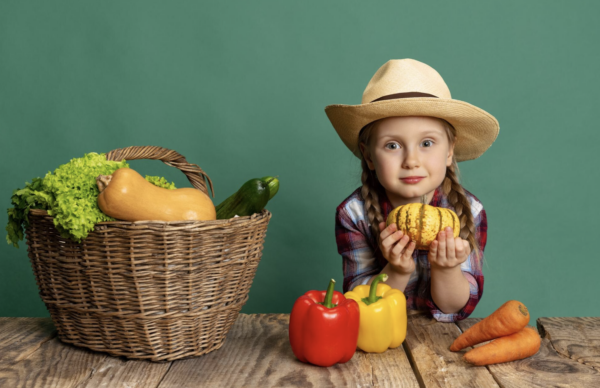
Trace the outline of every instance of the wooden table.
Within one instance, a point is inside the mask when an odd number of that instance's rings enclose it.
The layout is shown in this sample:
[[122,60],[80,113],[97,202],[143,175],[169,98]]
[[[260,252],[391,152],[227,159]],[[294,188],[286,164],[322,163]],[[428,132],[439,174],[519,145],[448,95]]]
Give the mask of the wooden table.
[[482,367],[471,366],[460,359],[464,351],[455,353],[449,351],[448,347],[460,332],[479,320],[468,319],[457,324],[441,323],[422,315],[409,318],[407,338],[402,347],[379,354],[369,354],[358,350],[348,363],[324,368],[301,363],[293,356],[288,338],[289,314],[240,314],[222,347],[218,350],[201,357],[164,363],[128,360],[64,344],[58,340],[54,326],[49,318],[0,318],[0,387],[141,387],[260,387],[283,386],[314,387],[337,386],[367,387],[371,386],[414,387],[600,387],[600,318],[539,318],[536,324],[543,338],[541,349],[534,357],[519,361]]

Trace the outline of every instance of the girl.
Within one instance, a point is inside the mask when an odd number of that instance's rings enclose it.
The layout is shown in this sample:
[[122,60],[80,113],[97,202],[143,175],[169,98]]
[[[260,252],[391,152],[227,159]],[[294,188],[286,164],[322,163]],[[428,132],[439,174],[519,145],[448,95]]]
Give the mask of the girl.
[[[388,61],[375,73],[364,92],[361,105],[331,105],[326,107],[326,113],[343,142],[361,160],[363,184],[341,203],[336,209],[336,240],[343,259],[344,293],[360,284],[369,284],[378,273],[388,273],[387,284],[406,293],[408,309],[428,311],[438,321],[452,322],[469,317],[483,294],[482,262],[487,236],[487,218],[481,202],[459,184],[457,162],[478,158],[489,148],[498,135],[499,125],[495,118],[483,110],[465,102],[452,99],[448,88],[439,74],[426,64],[410,59]],[[391,210],[401,205],[421,201],[433,206],[449,208],[456,212],[461,222],[460,236],[454,239],[451,228],[440,232],[428,251],[415,249],[415,244],[392,224],[386,228],[385,221]]]

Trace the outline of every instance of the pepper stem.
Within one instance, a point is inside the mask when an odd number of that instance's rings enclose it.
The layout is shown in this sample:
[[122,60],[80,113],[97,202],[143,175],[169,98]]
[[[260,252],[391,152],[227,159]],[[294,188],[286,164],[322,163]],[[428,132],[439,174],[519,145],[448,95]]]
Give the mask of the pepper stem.
[[327,290],[325,297],[324,302],[320,303],[323,305],[327,308],[332,308],[336,306],[336,305],[332,303],[332,299],[334,291],[335,281],[334,279],[331,279],[329,284]]
[[363,298],[362,300],[368,305],[372,303],[375,303],[378,299],[382,298],[376,296],[377,286],[380,281],[381,281],[385,282],[388,278],[387,274],[383,273],[376,276],[374,280],[372,281],[368,298]]

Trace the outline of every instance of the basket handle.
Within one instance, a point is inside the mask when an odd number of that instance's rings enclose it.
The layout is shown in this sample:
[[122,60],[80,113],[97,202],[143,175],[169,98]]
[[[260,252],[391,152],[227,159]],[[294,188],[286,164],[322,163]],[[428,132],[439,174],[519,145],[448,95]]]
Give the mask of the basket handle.
[[115,161],[143,159],[158,160],[163,161],[166,165],[177,168],[183,172],[194,187],[208,195],[209,195],[206,185],[205,178],[209,183],[213,198],[214,196],[214,191],[211,179],[198,165],[194,164],[188,163],[185,157],[175,151],[166,148],[153,146],[131,146],[124,148],[116,149],[107,153],[105,158],[109,161]]

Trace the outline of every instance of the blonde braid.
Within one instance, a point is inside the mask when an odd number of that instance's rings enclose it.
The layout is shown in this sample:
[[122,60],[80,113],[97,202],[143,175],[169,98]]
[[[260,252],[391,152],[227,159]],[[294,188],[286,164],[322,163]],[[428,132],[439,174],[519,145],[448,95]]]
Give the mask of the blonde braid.
[[[361,164],[362,170],[361,177],[362,185],[361,192],[364,202],[364,208],[371,230],[372,235],[374,236],[377,243],[377,249],[379,245],[379,240],[380,234],[379,227],[379,223],[384,221],[379,202],[378,188],[382,188],[376,176],[373,171],[369,169],[368,165],[361,152]],[[369,144],[370,137],[372,132],[380,120],[368,124],[359,132],[359,143]]]
[[453,158],[452,164],[446,170],[446,177],[443,182],[442,188],[445,194],[447,195],[449,204],[453,207],[460,221],[461,229],[459,235],[459,237],[468,241],[473,252],[479,255],[479,247],[475,237],[476,237],[476,229],[472,212],[469,200],[466,195],[457,175],[458,167],[455,159]]
[[368,167],[366,162],[363,158],[361,162],[363,171],[361,175],[362,185],[361,194],[364,200],[364,206],[369,224],[371,228],[371,232],[374,236],[378,247],[380,234],[379,227],[379,223],[384,221],[379,202],[379,196],[377,193],[376,185],[379,183],[373,173]]

